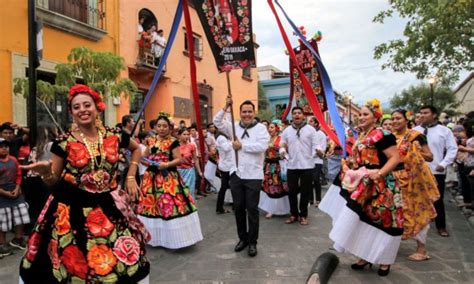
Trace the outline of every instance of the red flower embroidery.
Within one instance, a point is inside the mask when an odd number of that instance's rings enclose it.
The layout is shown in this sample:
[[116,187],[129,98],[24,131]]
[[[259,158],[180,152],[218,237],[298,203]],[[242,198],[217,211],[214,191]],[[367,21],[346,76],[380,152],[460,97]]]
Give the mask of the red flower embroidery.
[[118,152],[119,146],[119,141],[118,137],[114,135],[115,136],[110,136],[105,139],[104,140],[104,147],[106,154],[106,159],[109,163],[114,164],[118,161],[119,155],[119,150]]
[[52,265],[54,269],[59,269],[60,265],[60,259],[58,253],[58,241],[52,238],[48,246],[48,254],[51,260]]
[[138,261],[140,254],[140,247],[138,242],[134,238],[127,236],[121,236],[116,240],[113,251],[114,254],[117,258],[119,260],[127,265],[134,265]]
[[82,144],[78,142],[69,141],[66,147],[66,151],[68,154],[67,160],[72,166],[79,169],[82,168],[88,164],[89,162],[90,157],[86,147]]
[[174,202],[177,207],[177,209],[180,214],[184,214],[186,211],[186,201],[183,194],[177,194],[174,198]]
[[91,211],[87,217],[85,226],[88,228],[92,235],[96,236],[97,237],[105,237],[109,235],[114,228],[115,227],[113,223],[112,224],[99,206]]
[[382,212],[382,223],[383,227],[387,228],[391,227],[392,223],[392,215],[390,210],[388,209],[384,209]]
[[154,195],[150,194],[146,194],[141,200],[139,206],[139,213],[142,213],[153,216],[158,216],[160,212],[155,199]]
[[61,256],[61,261],[64,265],[69,273],[82,279],[86,278],[88,271],[88,266],[84,255],[76,245],[68,245],[64,250]]
[[37,232],[34,232],[29,238],[28,240],[27,249],[25,256],[28,261],[32,262],[35,258],[35,257],[38,252],[39,247],[41,239],[41,235]]
[[89,251],[87,255],[87,259],[89,267],[90,267],[94,270],[96,274],[103,276],[109,274],[113,269],[117,262],[117,260],[112,251],[108,246],[102,244],[100,245],[94,245]]

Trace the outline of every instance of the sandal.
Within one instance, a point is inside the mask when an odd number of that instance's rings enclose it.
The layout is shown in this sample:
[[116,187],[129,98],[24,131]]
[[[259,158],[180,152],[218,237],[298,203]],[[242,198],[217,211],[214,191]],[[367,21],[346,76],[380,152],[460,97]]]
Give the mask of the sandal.
[[315,207],[318,208],[319,206],[320,201],[316,201],[315,203]]
[[450,236],[447,230],[445,229],[438,229],[438,234],[442,237],[448,237]]
[[301,217],[300,220],[300,225],[308,225],[309,224],[307,218],[303,217]]
[[408,260],[415,262],[419,262],[429,260],[430,258],[430,256],[426,254],[418,253],[413,253],[412,255],[408,256]]
[[294,216],[290,216],[285,222],[285,224],[291,224],[297,221],[298,218]]

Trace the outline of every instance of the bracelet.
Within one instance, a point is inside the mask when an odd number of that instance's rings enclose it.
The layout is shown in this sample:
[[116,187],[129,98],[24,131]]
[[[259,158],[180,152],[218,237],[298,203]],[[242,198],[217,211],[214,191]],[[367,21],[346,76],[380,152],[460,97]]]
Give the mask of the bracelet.
[[168,168],[169,166],[169,162],[165,162],[164,164],[165,168]]
[[138,168],[139,164],[139,163],[135,161],[131,161],[131,164],[133,164],[137,166]]
[[136,179],[135,176],[127,176],[126,179],[129,180]]

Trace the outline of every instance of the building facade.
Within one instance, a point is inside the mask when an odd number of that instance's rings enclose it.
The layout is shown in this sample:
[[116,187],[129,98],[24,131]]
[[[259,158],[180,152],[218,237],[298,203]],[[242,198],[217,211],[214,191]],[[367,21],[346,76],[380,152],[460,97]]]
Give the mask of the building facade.
[[[142,28],[146,31],[151,25],[155,24],[157,30],[163,30],[164,37],[168,39],[178,0],[140,0],[134,1],[120,0],[120,54],[125,60],[127,68],[122,75],[130,78],[136,83],[140,91],[135,100],[131,104],[123,99],[120,105],[120,115],[137,112],[145,95],[149,91],[151,83],[157,67],[152,59],[153,55],[149,49],[139,50],[138,42],[139,38],[138,29],[139,19],[143,18]],[[159,80],[144,114],[145,120],[155,119],[160,111],[169,112],[176,123],[183,119],[188,125],[195,120],[190,80],[189,60],[185,35],[186,31],[183,18],[166,64],[165,71]],[[190,8],[193,32],[201,115],[203,124],[211,122],[214,114],[224,105],[228,93],[227,89],[226,74],[218,72],[213,55],[196,12],[193,8]],[[238,106],[245,100],[250,100],[258,105],[257,92],[258,87],[257,73],[254,67],[244,70],[233,70],[230,74],[231,87],[234,104],[234,114],[238,117]]]
[[474,72],[471,72],[456,88],[454,91],[455,96],[460,105],[457,110],[461,114],[466,114],[469,112],[474,110]]
[[[118,41],[118,0],[35,0],[36,19],[43,22],[43,58],[37,71],[37,79],[53,83],[56,76],[55,66],[60,63],[66,63],[68,54],[73,47],[85,46],[97,51],[107,51],[117,54],[119,50]],[[27,78],[28,58],[28,1],[4,0],[0,12],[0,69],[3,73],[0,77],[0,88],[2,92],[2,103],[0,107],[0,122],[12,121],[23,125],[27,124],[27,104],[25,98],[14,94],[13,90],[15,78]],[[52,103],[48,106],[57,120],[64,122],[69,119],[66,104],[66,95],[57,95]],[[110,100],[105,115],[105,123],[114,124],[117,119],[117,108]],[[51,121],[46,109],[38,102],[38,121]]]

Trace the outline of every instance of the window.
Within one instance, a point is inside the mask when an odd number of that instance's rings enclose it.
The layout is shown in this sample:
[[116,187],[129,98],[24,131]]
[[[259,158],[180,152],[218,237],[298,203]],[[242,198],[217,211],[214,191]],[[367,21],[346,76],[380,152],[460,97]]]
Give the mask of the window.
[[[193,33],[194,55],[198,61],[202,59],[202,51],[203,45],[202,38],[200,35]],[[185,48],[184,54],[187,55],[188,55],[188,51],[187,36],[186,32],[184,32],[184,50]]]
[[132,101],[130,101],[130,111],[129,111],[131,115],[134,115],[138,113],[144,101],[145,95],[143,91],[138,91],[138,92],[134,94],[134,97]]
[[246,68],[242,69],[242,76],[245,80],[246,79],[252,80],[251,71],[251,66],[247,66]]
[[105,35],[106,23],[105,0],[36,0],[36,11],[38,19],[43,20],[48,25],[67,32],[76,34],[96,41],[100,39]]

